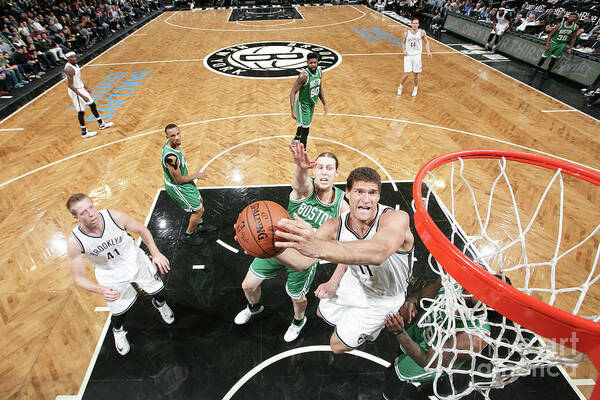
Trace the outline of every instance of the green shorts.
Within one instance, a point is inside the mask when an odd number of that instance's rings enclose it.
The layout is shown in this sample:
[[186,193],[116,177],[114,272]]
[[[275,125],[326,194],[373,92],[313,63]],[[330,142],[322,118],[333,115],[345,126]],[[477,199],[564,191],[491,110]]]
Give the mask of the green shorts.
[[193,182],[180,185],[175,185],[165,184],[166,191],[170,198],[176,202],[178,206],[188,212],[198,211],[202,206],[202,198],[198,189]]
[[541,57],[547,58],[545,57],[551,56],[554,58],[560,58],[562,55],[567,45],[565,44],[558,44],[551,42],[550,41],[549,50],[544,52]]
[[318,262],[316,262],[306,270],[299,272],[289,268],[281,264],[272,258],[263,259],[255,258],[250,266],[250,272],[260,279],[271,279],[275,277],[281,269],[286,269],[288,275],[286,285],[286,291],[291,298],[298,299],[307,294],[314,279]]
[[297,118],[297,126],[300,126],[304,128],[309,128],[311,123],[314,111],[315,105],[314,103],[304,103],[297,100],[295,106],[295,110]]

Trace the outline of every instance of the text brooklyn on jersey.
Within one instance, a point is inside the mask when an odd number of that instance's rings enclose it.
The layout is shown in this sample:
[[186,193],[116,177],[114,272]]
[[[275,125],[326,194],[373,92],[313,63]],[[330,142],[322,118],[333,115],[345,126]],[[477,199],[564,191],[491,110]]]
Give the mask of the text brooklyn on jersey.
[[204,59],[204,65],[215,72],[232,76],[250,78],[284,78],[297,76],[301,68],[306,67],[306,55],[312,52],[319,54],[319,65],[323,71],[336,67],[341,61],[341,55],[334,50],[313,44],[294,42],[258,42],[235,45],[215,51]]

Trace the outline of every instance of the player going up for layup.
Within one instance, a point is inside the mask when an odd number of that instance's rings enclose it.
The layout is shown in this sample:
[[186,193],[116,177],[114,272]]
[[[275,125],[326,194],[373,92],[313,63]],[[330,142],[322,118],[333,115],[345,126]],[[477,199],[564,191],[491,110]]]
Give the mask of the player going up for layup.
[[[324,110],[324,114],[327,114],[328,110],[322,86],[322,72],[320,67],[318,67],[318,54],[310,52],[307,56],[307,68],[302,70],[293,87],[290,94],[291,118],[296,120],[297,130],[294,140],[299,141],[303,144],[305,149],[307,146],[307,140],[315,106],[320,98],[323,104]],[[298,98],[294,105],[295,95],[299,92]]]
[[[334,181],[338,174],[338,161],[336,156],[329,152],[320,154],[314,162],[310,161],[303,145],[295,140],[295,144],[290,146],[294,163],[296,164],[288,208],[288,212],[292,215],[296,213],[302,218],[313,228],[317,228],[330,218],[336,217],[348,209],[341,190],[333,186]],[[239,325],[244,324],[249,321],[251,317],[263,311],[265,307],[260,303],[261,295],[261,285],[264,280],[273,278],[286,267],[272,258],[264,259],[254,258],[242,285],[248,304],[235,318],[235,323]],[[308,293],[316,272],[316,261],[303,271],[297,271],[287,268],[288,276],[286,286],[286,291],[291,298],[294,311],[294,318],[284,336],[284,341],[289,342],[295,340],[306,323],[305,311],[307,306],[306,294]],[[314,174],[314,178],[309,177],[311,168]]]
[[275,243],[276,247],[289,248],[275,258],[281,263],[300,270],[310,267],[316,258],[340,263],[328,283],[320,285],[315,294],[322,299],[319,304],[318,315],[336,328],[329,341],[332,351],[339,354],[356,348],[366,341],[374,341],[384,326],[386,316],[397,311],[404,303],[409,279],[412,272],[414,246],[414,237],[409,226],[409,216],[405,211],[393,209],[378,203],[381,190],[381,180],[379,174],[371,168],[363,167],[352,171],[347,179],[346,190],[350,211],[343,214],[338,218],[329,219],[315,232],[309,224],[294,215],[294,220],[281,220],[278,225],[290,233],[277,231],[276,235],[288,241]]

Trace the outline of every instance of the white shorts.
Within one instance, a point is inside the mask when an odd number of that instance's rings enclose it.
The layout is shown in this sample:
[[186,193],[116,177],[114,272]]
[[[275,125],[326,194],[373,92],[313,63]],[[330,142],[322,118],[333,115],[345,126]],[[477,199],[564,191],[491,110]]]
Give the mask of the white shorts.
[[498,25],[498,24],[494,26],[491,33],[495,34],[499,36],[500,36],[505,32],[508,27],[508,25]]
[[105,285],[116,288],[121,293],[120,298],[112,302],[106,302],[112,314],[117,315],[122,314],[130,308],[136,300],[138,293],[131,283],[134,282],[149,295],[155,294],[164,288],[164,284],[157,274],[154,266],[146,254],[139,254],[137,258],[138,262],[138,270],[136,274],[130,281],[120,282],[115,284]]
[[68,93],[72,100],[75,109],[79,112],[83,111],[85,110],[85,106],[93,103],[93,99],[89,93],[84,89],[82,88],[83,89],[78,89],[79,92],[84,95],[90,99],[90,102],[86,102],[79,96],[73,91],[70,89],[68,89]]
[[422,65],[421,56],[420,54],[418,55],[408,55],[404,56],[404,72],[407,73],[421,73],[422,71]]
[[341,343],[350,348],[358,347],[366,341],[375,341],[384,326],[384,320],[387,315],[399,310],[405,300],[405,296],[382,298],[369,297],[365,295],[357,280],[349,273],[345,273],[342,279],[334,297],[321,300],[318,307],[320,313],[324,320],[331,325],[335,326],[335,333]]

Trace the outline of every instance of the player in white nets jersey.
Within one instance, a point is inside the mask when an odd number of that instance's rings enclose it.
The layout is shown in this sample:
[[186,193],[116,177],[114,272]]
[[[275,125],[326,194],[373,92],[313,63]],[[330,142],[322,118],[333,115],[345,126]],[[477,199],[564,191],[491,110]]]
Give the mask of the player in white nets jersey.
[[402,94],[403,85],[411,72],[413,75],[414,85],[412,95],[413,97],[417,95],[418,89],[418,74],[422,72],[422,61],[421,57],[422,53],[422,43],[424,41],[429,59],[432,57],[427,36],[424,30],[419,29],[419,18],[414,18],[411,23],[411,29],[408,30],[405,36],[404,47],[404,74],[398,87],[397,92],[398,96]]
[[[147,293],[153,297],[152,303],[159,312],[164,322],[171,325],[174,321],[174,314],[166,302],[166,290],[156,271],[155,266],[162,273],[167,273],[170,268],[169,261],[158,249],[149,230],[142,224],[125,214],[116,210],[97,210],[89,197],[83,194],[74,194],[67,200],[67,208],[78,223],[69,236],[67,246],[69,267],[75,284],[86,290],[102,294],[112,314],[111,320],[116,349],[120,355],[128,354],[130,347],[123,325],[125,315],[137,298],[137,292],[130,283],[134,282]],[[128,231],[139,234],[146,245],[152,257],[152,262],[148,257],[134,242]],[[86,277],[83,255],[93,265],[97,284]]]
[[78,114],[81,130],[81,138],[88,138],[96,135],[97,131],[88,131],[86,127],[84,118],[85,112],[85,107],[89,106],[99,125],[100,130],[108,128],[112,126],[113,122],[104,122],[100,116],[93,98],[90,94],[89,90],[82,80],[81,75],[81,69],[77,63],[77,57],[75,52],[70,52],[65,55],[68,61],[65,65],[64,70],[67,79],[68,87],[68,93]]
[[396,311],[404,303],[409,279],[412,273],[414,238],[409,226],[408,213],[379,204],[381,182],[379,174],[371,168],[362,167],[352,171],[347,179],[346,192],[351,211],[326,221],[315,233],[307,223],[294,215],[294,220],[283,219],[278,225],[289,233],[277,231],[277,236],[288,241],[275,243],[277,247],[288,248],[276,259],[292,268],[311,265],[315,258],[326,260],[339,264],[329,281],[319,286],[315,293],[321,300],[317,314],[336,328],[330,339],[332,351],[339,354],[357,347],[367,340],[374,341],[384,326],[385,316]]

